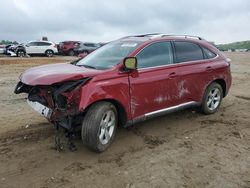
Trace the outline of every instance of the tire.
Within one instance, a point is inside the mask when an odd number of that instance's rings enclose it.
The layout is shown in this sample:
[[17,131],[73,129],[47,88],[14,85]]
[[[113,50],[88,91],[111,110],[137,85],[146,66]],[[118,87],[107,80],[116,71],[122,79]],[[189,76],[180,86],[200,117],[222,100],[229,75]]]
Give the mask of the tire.
[[88,55],[90,53],[86,50],[85,50],[81,53]]
[[25,57],[25,51],[23,50],[18,50],[17,53],[16,53],[18,57]]
[[221,104],[223,96],[223,90],[220,84],[213,82],[207,88],[204,94],[202,103],[201,110],[204,114],[212,114],[218,111],[219,108]]
[[109,147],[113,140],[115,136],[118,122],[117,111],[114,105],[108,102],[99,102],[97,103],[92,105],[86,113],[82,123],[82,128],[81,133],[83,144],[85,145],[92,150],[98,152],[103,152]]
[[45,55],[48,57],[53,57],[54,53],[52,50],[46,50]]
[[72,50],[71,49],[68,53],[69,56],[74,56],[75,54],[76,53]]

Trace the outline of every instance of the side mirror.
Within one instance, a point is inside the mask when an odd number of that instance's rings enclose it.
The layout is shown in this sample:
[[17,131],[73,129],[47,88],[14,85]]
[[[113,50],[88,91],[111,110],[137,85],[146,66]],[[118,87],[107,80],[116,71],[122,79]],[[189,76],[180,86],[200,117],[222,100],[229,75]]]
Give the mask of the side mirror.
[[137,69],[137,58],[135,57],[127,57],[125,58],[123,64],[124,62],[124,67],[128,70],[133,70]]

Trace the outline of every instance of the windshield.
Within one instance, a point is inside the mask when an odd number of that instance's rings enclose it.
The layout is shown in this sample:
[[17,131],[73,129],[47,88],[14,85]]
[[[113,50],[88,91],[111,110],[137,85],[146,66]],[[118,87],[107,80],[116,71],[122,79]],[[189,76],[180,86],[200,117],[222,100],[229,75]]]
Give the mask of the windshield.
[[117,42],[113,42],[105,45],[87,56],[76,63],[77,66],[83,66],[88,68],[101,69],[108,69],[113,67],[118,64],[127,56],[138,46],[139,42],[123,41],[119,41]]

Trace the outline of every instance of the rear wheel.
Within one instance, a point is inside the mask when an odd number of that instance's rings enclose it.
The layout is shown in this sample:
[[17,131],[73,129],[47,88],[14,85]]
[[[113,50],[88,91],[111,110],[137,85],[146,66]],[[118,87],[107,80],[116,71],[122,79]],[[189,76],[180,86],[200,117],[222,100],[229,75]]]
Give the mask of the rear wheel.
[[220,107],[223,96],[223,91],[221,85],[215,82],[212,82],[207,88],[203,98],[202,105],[201,109],[204,114],[212,114],[218,111],[219,107]]
[[90,107],[90,108],[86,114],[82,123],[82,133],[81,131],[82,139],[83,143],[88,147],[93,150],[98,152],[102,152],[104,151],[109,147],[113,140],[115,136],[118,120],[117,115],[117,111],[115,107],[112,103],[106,102],[99,102]]
[[72,50],[71,50],[68,52],[69,56],[74,56],[75,54],[76,53]]
[[86,50],[85,49],[82,53],[82,54],[87,55],[90,53]]
[[47,50],[45,53],[46,56],[48,57],[52,57],[54,54],[52,50]]

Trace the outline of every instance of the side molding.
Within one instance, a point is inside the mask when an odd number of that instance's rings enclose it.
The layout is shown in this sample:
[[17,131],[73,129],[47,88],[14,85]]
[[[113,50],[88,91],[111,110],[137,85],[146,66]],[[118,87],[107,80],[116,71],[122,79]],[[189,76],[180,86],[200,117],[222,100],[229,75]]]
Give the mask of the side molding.
[[146,120],[149,119],[160,116],[164,115],[181,110],[188,108],[195,107],[200,105],[200,103],[194,101],[190,101],[190,102],[183,103],[178,105],[166,108],[151,112],[147,113],[142,116],[136,118],[127,122],[128,123],[124,126],[127,127],[128,127],[132,125]]

